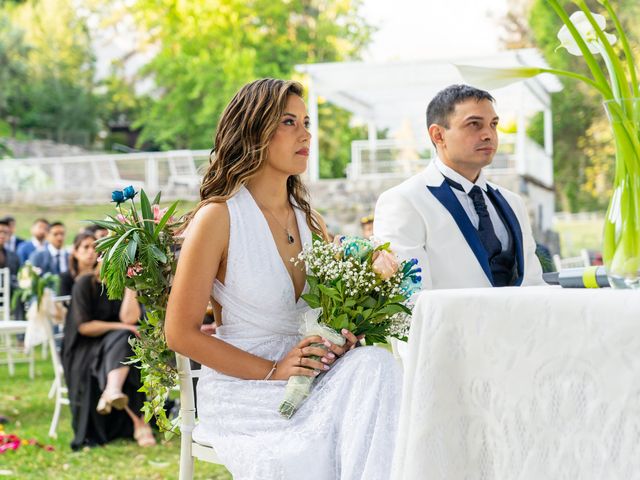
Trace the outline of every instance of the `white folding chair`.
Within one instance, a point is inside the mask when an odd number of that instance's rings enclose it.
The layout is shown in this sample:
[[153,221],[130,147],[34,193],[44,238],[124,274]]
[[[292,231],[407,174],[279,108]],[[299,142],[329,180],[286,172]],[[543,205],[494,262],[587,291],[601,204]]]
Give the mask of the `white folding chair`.
[[14,336],[18,334],[23,334],[26,332],[27,322],[14,320],[10,318],[11,289],[10,282],[10,272],[8,268],[2,268],[0,271],[0,353],[4,354],[4,358],[0,358],[0,364],[7,364],[10,376],[15,375],[15,363],[29,362],[29,376],[32,380],[35,376],[35,354],[33,348],[25,355],[21,347],[13,344]]
[[[64,372],[59,353],[56,347],[56,340],[64,334],[53,334],[53,323],[49,317],[48,341],[49,349],[51,353],[51,359],[54,372],[54,379],[47,398],[55,398],[54,412],[50,426],[49,432],[49,436],[54,438],[58,437],[56,431],[62,406],[70,404],[67,387],[64,378]],[[54,302],[63,303],[70,301],[71,296],[54,297]]]
[[180,397],[181,435],[180,463],[179,472],[179,480],[190,480],[193,478],[194,462],[196,458],[200,460],[215,464],[222,464],[215,450],[212,446],[201,444],[194,441],[192,437],[192,432],[196,424],[196,409],[193,383],[192,379],[200,377],[201,373],[201,369],[191,369],[190,362],[188,358],[180,354],[176,353],[176,359],[179,378]]
[[553,255],[553,261],[557,271],[569,268],[575,268],[586,267],[590,266],[591,262],[588,251],[586,249],[582,249],[579,256],[562,258],[557,254]]
[[202,176],[197,171],[192,153],[188,150],[177,150],[168,152],[167,156],[169,169],[169,185],[173,187],[184,186],[190,189],[198,189],[202,181]]

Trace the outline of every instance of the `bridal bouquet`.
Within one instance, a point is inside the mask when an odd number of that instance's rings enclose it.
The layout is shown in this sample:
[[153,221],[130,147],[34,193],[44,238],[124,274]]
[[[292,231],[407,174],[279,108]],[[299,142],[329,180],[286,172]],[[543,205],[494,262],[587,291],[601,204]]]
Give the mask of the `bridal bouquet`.
[[39,307],[45,291],[48,288],[57,291],[59,282],[59,276],[48,272],[43,275],[40,269],[27,261],[20,269],[17,275],[18,287],[12,295],[11,305],[12,309],[16,308],[18,302],[25,303],[35,298],[36,304]]
[[[141,389],[148,396],[143,408],[146,422],[155,414],[158,426],[168,432],[174,431],[175,425],[166,418],[164,404],[169,392],[177,383],[177,371],[174,365],[174,354],[166,346],[163,327],[170,286],[170,280],[175,272],[176,264],[175,252],[177,243],[173,233],[178,224],[172,219],[178,203],[176,202],[166,209],[159,208],[160,194],[151,202],[143,190],[140,191],[140,210],[136,206],[134,198],[138,193],[130,186],[121,191],[113,191],[111,200],[116,203],[118,213],[103,220],[91,221],[109,230],[110,235],[97,241],[95,250],[101,255],[102,263],[100,274],[110,299],[122,299],[125,287],[138,292],[138,299],[145,307],[145,315],[139,327],[139,338],[134,338],[131,342],[134,353],[130,363],[139,364],[143,385]],[[130,208],[122,207],[130,200]]]
[[[340,333],[342,329],[347,329],[357,336],[363,336],[367,344],[386,343],[389,336],[405,340],[408,333],[411,310],[410,297],[421,288],[421,269],[417,265],[417,260],[398,262],[388,243],[377,245],[373,241],[357,237],[339,236],[334,243],[328,243],[315,236],[312,245],[305,247],[295,260],[296,264],[304,262],[308,271],[307,278],[309,289],[302,297],[311,308],[304,316],[300,331],[303,336],[319,335],[340,346],[344,345],[345,339]],[[279,408],[280,414],[289,419],[308,395],[313,382],[314,377],[294,376],[289,379],[284,399]]]

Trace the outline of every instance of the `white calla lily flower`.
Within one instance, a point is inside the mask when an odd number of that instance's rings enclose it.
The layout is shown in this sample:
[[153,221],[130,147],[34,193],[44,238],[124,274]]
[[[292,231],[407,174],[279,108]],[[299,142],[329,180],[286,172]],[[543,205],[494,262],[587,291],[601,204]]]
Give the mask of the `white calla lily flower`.
[[533,77],[546,71],[544,69],[536,67],[522,67],[500,68],[482,67],[466,65],[454,65],[458,70],[464,81],[470,85],[487,90],[497,89],[525,79]]
[[[591,53],[596,54],[602,53],[602,47],[595,31],[584,12],[578,11],[572,14],[569,19],[585,42]],[[570,31],[566,25],[563,25],[557,36],[560,42],[559,48],[564,48],[571,54],[577,56],[582,56],[582,53]],[[592,15],[598,25],[603,31],[606,27],[606,18],[600,14],[592,13]],[[605,35],[610,45],[614,45],[617,40],[615,35],[604,32]]]

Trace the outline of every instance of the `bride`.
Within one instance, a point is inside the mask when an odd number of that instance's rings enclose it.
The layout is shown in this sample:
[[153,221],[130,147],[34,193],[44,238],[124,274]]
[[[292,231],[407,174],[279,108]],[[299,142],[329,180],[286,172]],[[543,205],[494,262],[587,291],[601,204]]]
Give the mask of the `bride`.
[[[391,354],[377,347],[353,348],[357,340],[351,332],[342,330],[347,342],[343,348],[319,337],[302,338],[298,331],[302,312],[309,309],[300,297],[305,290],[305,271],[290,262],[314,233],[326,238],[326,228],[321,217],[309,207],[307,192],[299,177],[306,169],[310,145],[309,120],[300,83],[265,78],[246,85],[237,93],[223,112],[217,129],[212,159],[200,189],[201,201],[187,217],[185,237],[169,301],[165,324],[168,347],[201,363],[206,372],[197,385],[199,423],[192,435],[199,442],[212,444],[235,479],[389,479],[398,418],[402,374]],[[277,413],[288,378],[295,375],[316,376],[326,373],[315,382],[310,395],[290,420]],[[215,336],[206,335],[199,330],[210,295],[213,299],[217,327]],[[324,343],[326,350],[315,346],[311,343]]]

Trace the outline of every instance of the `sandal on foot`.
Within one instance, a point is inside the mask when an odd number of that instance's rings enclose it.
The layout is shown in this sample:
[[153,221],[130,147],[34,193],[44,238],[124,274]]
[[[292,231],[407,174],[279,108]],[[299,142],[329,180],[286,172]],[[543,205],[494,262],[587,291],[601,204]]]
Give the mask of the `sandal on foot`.
[[128,396],[121,392],[117,392],[110,394],[103,392],[98,402],[96,409],[97,412],[102,415],[106,415],[110,414],[113,408],[119,410],[123,410],[128,404]]
[[147,423],[139,427],[134,428],[134,438],[137,442],[140,447],[147,447],[151,446],[156,445],[156,441],[150,426]]

